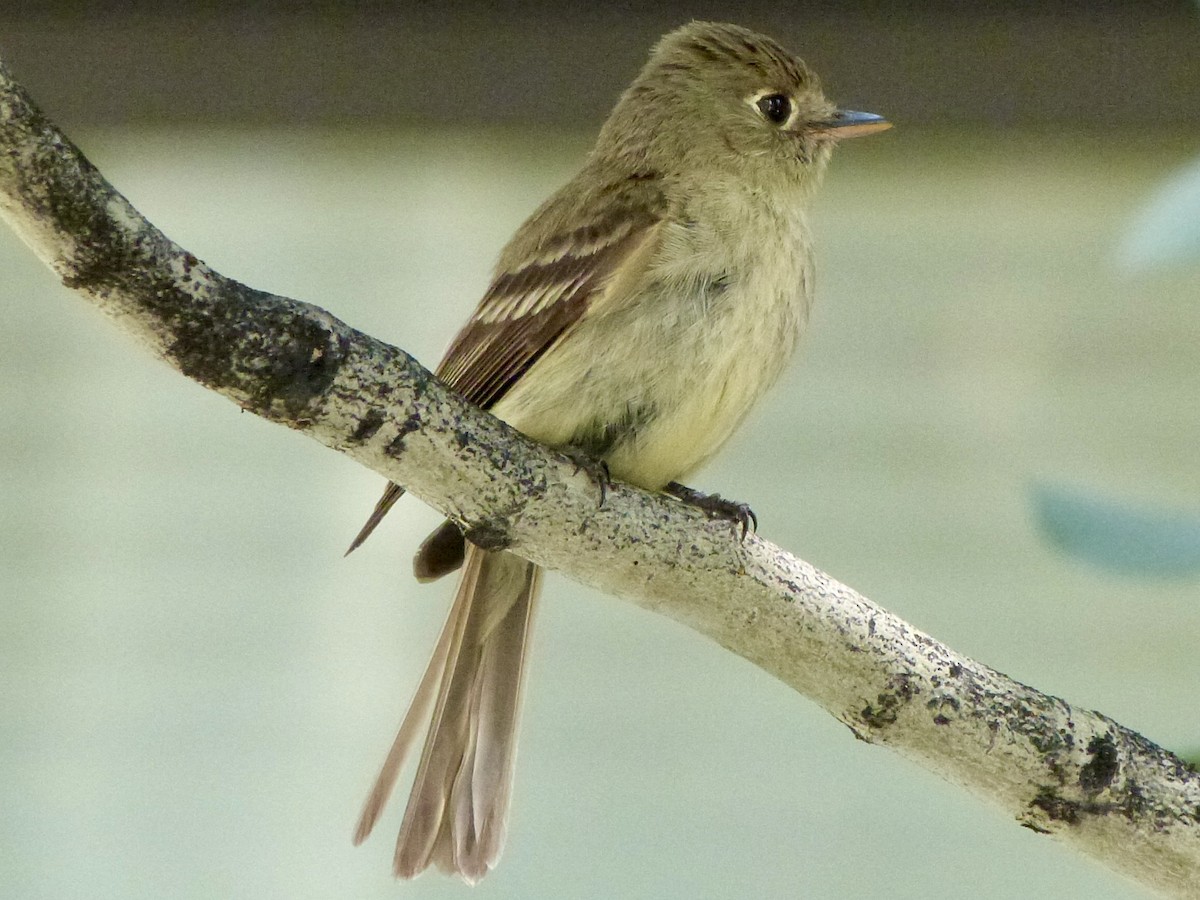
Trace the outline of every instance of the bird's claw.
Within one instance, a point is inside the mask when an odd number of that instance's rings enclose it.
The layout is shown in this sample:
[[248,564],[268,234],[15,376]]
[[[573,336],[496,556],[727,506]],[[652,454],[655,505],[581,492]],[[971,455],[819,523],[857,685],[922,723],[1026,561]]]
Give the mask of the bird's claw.
[[758,524],[756,515],[748,504],[723,498],[718,494],[706,494],[675,482],[669,482],[664,491],[679,500],[706,513],[710,519],[723,519],[729,521],[736,529],[740,530],[740,538],[743,542],[751,531],[757,531]]
[[608,487],[612,484],[612,480],[609,468],[606,462],[578,448],[569,447],[562,450],[563,454],[575,465],[574,474],[585,471],[597,485],[599,492],[599,500],[598,507],[603,508],[605,502]]

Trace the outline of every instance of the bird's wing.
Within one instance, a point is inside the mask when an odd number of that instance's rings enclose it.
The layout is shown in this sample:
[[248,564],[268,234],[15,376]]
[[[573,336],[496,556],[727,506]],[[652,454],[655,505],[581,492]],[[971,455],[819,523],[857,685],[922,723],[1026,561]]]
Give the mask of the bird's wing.
[[[439,378],[470,401],[486,409],[494,405],[529,368],[570,329],[621,275],[624,264],[645,256],[636,252],[654,240],[667,206],[656,178],[639,177],[614,182],[565,214],[551,201],[516,235],[506,251],[492,283],[468,323],[455,338],[437,371]],[[523,238],[546,219],[569,222],[535,244]]]
[[[581,198],[571,184],[554,196],[519,230],[502,255],[494,279],[471,318],[455,338],[436,372],[440,380],[485,410],[497,402],[520,377],[599,300],[633,260],[647,257],[638,251],[652,247],[667,207],[659,178],[649,173],[614,179]],[[347,551],[347,555],[362,544],[405,491],[391,483]],[[563,223],[548,230],[549,237],[533,239],[545,229],[545,222]]]

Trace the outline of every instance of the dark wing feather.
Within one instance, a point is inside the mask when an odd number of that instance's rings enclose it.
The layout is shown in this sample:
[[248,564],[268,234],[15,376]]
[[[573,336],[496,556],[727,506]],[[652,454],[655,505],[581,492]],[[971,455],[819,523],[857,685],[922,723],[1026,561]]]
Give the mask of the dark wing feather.
[[489,409],[580,318],[625,260],[645,241],[652,226],[662,217],[658,192],[650,192],[649,203],[603,208],[604,218],[574,228],[540,243],[517,266],[499,272],[468,323],[455,339],[436,373],[446,384],[477,405]]
[[[470,401],[486,409],[493,405],[580,319],[629,256],[645,242],[667,209],[660,182],[655,173],[640,173],[634,176],[618,178],[581,198],[573,182],[543,206],[518,232],[502,256],[500,267],[474,314],[452,343],[437,371],[439,379]],[[346,552],[360,546],[403,493],[403,488],[390,483],[372,514]],[[546,222],[561,222],[561,227],[547,229]],[[540,240],[530,239],[536,233],[547,234]]]

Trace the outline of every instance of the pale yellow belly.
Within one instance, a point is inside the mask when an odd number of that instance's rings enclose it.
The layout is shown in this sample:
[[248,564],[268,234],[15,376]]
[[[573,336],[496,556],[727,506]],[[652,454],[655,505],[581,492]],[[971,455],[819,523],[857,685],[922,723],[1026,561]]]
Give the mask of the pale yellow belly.
[[779,283],[749,277],[725,291],[716,303],[697,303],[656,295],[616,315],[582,323],[569,337],[545,355],[493,408],[496,414],[535,439],[551,445],[589,447],[584,437],[610,426],[618,438],[600,452],[615,478],[655,490],[696,470],[720,448],[783,369],[807,319],[808,297],[802,278]]
[[762,208],[756,198],[737,210],[742,217],[762,217],[771,227],[734,229],[734,235],[767,235],[758,241],[729,241],[727,233],[683,222],[666,228],[660,250],[637,281],[636,292],[607,294],[496,403],[492,412],[533,438],[554,446],[575,446],[603,457],[615,477],[652,490],[689,476],[720,448],[782,371],[806,323],[811,300],[811,261],[806,225],[794,206]]

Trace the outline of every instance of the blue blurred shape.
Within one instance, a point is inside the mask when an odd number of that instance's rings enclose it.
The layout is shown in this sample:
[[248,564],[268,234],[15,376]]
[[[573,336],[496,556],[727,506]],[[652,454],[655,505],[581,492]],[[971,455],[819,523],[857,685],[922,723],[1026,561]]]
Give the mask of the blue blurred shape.
[[1032,487],[1033,503],[1040,528],[1045,537],[1068,554],[1103,568],[1129,575],[1174,578],[1192,576],[1200,572],[1200,515],[1173,510],[1131,506],[1093,492],[1057,484],[1039,483]]
[[1157,268],[1178,267],[1188,265],[1200,265],[1200,159],[1172,175],[1157,188],[1126,229],[1118,249],[1119,264],[1127,273],[1138,273]]

